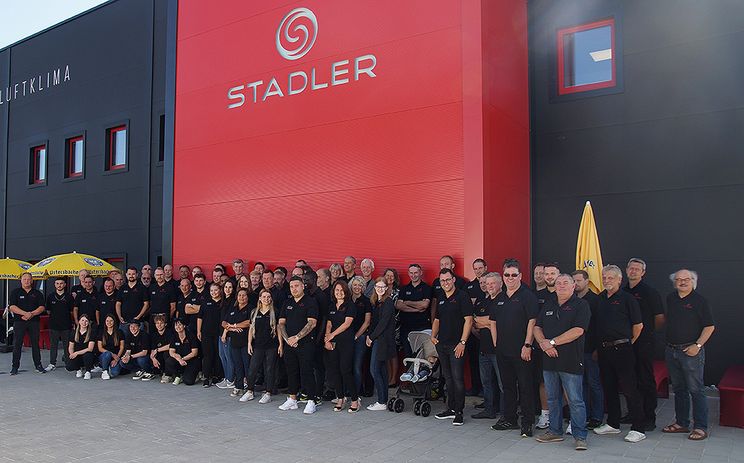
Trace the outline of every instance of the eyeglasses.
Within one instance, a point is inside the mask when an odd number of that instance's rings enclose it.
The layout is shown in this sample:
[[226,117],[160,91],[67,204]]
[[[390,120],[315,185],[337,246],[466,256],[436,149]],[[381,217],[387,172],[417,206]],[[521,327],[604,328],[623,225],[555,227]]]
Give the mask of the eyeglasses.
[[374,285],[376,289],[380,289],[384,290],[387,289],[387,286]]
[[453,278],[449,278],[443,279],[440,278],[440,282],[444,283],[448,283],[453,281]]
[[689,282],[693,280],[690,278],[675,278],[675,281],[678,282]]
[[507,278],[514,278],[519,277],[520,273],[504,273],[503,276]]

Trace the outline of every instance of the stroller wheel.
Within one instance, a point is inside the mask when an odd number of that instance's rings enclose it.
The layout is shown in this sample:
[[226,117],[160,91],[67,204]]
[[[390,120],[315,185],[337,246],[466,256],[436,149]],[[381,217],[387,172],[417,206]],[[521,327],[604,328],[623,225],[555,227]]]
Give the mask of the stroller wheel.
[[387,404],[388,411],[394,411],[394,404],[396,399],[394,398],[390,398]]
[[396,413],[400,413],[404,411],[405,407],[405,402],[401,399],[399,398],[395,400],[394,405],[394,410]]
[[420,400],[416,400],[414,403],[414,413],[417,417],[418,416],[421,414],[421,406],[422,404]]
[[430,416],[431,411],[431,407],[430,403],[426,402],[423,402],[420,407],[420,412],[421,416],[426,417]]

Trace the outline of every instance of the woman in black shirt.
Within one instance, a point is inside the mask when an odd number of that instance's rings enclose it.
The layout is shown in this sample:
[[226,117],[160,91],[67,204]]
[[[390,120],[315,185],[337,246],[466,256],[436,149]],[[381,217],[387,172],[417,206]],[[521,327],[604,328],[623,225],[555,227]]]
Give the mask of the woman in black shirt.
[[266,391],[258,402],[262,404],[269,403],[271,399],[271,392],[275,377],[275,369],[278,357],[283,355],[283,341],[277,332],[278,313],[275,309],[270,290],[262,289],[259,293],[259,300],[258,307],[251,311],[247,350],[252,357],[247,379],[246,392],[239,400],[243,402],[253,400],[255,380],[259,372],[263,371],[266,387]]
[[100,352],[99,363],[103,370],[101,378],[107,380],[117,376],[120,374],[122,367],[120,360],[123,355],[125,350],[124,335],[122,331],[118,329],[119,323],[115,314],[110,313],[105,316],[103,326],[101,329],[98,343],[98,351]]
[[[399,296],[400,286],[400,279],[397,270],[393,268],[386,268],[383,274],[384,279],[391,291],[390,296],[394,307]],[[396,355],[388,360],[389,387],[394,387],[397,385],[398,377],[399,363],[398,356]],[[395,343],[398,351],[402,350],[402,341],[400,338],[400,330],[399,313],[396,309],[394,312],[395,326]]]
[[218,353],[218,346],[220,334],[222,317],[221,311],[223,303],[221,287],[217,284],[212,282],[209,289],[211,295],[202,302],[198,315],[197,324],[197,335],[202,347],[202,365],[204,378],[203,387],[208,388],[214,383],[220,369]]
[[237,294],[237,304],[226,308],[222,323],[223,330],[222,339],[222,343],[229,343],[230,354],[229,356],[232,362],[234,379],[234,386],[231,396],[235,397],[243,395],[243,390],[246,386],[243,381],[247,375],[249,367],[249,357],[247,348],[248,330],[250,323],[249,317],[250,313],[248,306],[248,293],[246,289],[240,289]]
[[170,341],[169,346],[169,355],[165,361],[165,370],[167,375],[174,378],[172,385],[177,385],[182,382],[187,385],[192,385],[195,383],[197,374],[201,368],[201,361],[198,356],[198,344],[197,340],[193,334],[185,329],[186,325],[185,320],[179,318],[174,321],[174,328],[175,332]]
[[326,369],[330,381],[334,388],[336,395],[336,404],[333,411],[342,411],[345,404],[345,398],[349,397],[351,401],[349,412],[354,413],[359,410],[358,393],[353,375],[354,333],[352,326],[356,312],[356,307],[351,300],[351,294],[347,284],[342,280],[337,280],[332,287],[332,305],[329,310],[325,329],[324,344],[326,351]]
[[[236,388],[235,382],[235,373],[234,364],[237,359],[233,359],[229,341],[224,335],[220,337],[219,348],[219,358],[224,371],[224,380],[214,385],[222,389]],[[224,329],[224,321],[226,314],[234,309],[236,300],[235,298],[234,283],[229,279],[224,282],[222,289],[224,294],[221,315],[222,325]],[[235,394],[235,390],[233,390],[233,397]]]
[[91,379],[91,372],[95,358],[94,352],[95,340],[90,324],[89,316],[85,313],[80,315],[77,326],[69,340],[68,347],[68,361],[65,368],[69,371],[77,371],[76,376],[78,378],[82,377],[86,380]]
[[372,347],[370,366],[370,371],[373,377],[378,402],[367,407],[368,410],[377,411],[387,410],[388,390],[388,378],[387,363],[390,358],[397,356],[397,351],[395,343],[395,307],[391,296],[392,288],[387,283],[385,277],[378,277],[375,282],[375,292],[371,299],[373,310],[370,331],[366,339],[367,345]]
[[371,316],[372,308],[369,299],[364,294],[366,284],[364,277],[356,276],[350,281],[351,299],[356,307],[355,317],[351,327],[354,333],[354,346],[353,369],[355,384],[358,393],[361,392],[362,384],[364,376],[363,368],[366,355],[369,349],[366,344],[366,336],[371,320]]

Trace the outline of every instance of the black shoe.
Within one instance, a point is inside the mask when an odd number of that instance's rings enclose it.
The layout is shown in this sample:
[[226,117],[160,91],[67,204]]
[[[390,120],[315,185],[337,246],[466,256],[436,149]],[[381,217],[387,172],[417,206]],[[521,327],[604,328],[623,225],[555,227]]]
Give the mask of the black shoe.
[[500,431],[509,430],[516,430],[520,429],[519,425],[515,423],[502,419],[498,421],[493,425],[490,427],[494,430]]
[[452,410],[446,410],[444,411],[439,413],[435,415],[435,418],[440,420],[453,419],[456,417],[456,413]]
[[202,384],[203,388],[208,388],[212,385],[210,380],[209,379],[205,379]]
[[644,428],[645,432],[650,432],[655,430],[656,428],[656,424],[653,422],[648,422],[644,424]]
[[595,420],[593,419],[589,419],[586,425],[587,429],[592,430],[602,425],[602,421]]
[[17,368],[13,368],[13,370],[12,368],[9,374],[12,376],[16,375],[18,374],[18,370]]
[[626,415],[621,417],[620,420],[620,424],[632,424],[632,419],[630,415],[628,414]]
[[471,418],[476,419],[495,419],[497,415],[493,415],[484,410],[480,412],[472,415],[471,414]]
[[485,407],[485,402],[482,402],[475,405],[474,408],[479,409],[484,409]]
[[533,429],[532,425],[523,425],[521,428],[521,437],[533,437]]
[[36,372],[39,373],[43,374],[47,372],[45,370],[41,365],[37,365],[35,368]]
[[455,426],[461,426],[464,424],[463,415],[462,413],[458,413],[460,414],[456,414],[453,420],[453,423],[451,423]]

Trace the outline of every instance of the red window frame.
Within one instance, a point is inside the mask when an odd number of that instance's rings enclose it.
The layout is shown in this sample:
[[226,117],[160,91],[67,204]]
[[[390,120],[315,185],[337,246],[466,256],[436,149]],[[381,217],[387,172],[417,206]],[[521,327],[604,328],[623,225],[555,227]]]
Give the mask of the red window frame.
[[[615,40],[616,31],[614,18],[610,18],[602,20],[571,27],[560,29],[557,32],[557,56],[558,88],[558,95],[564,95],[606,88],[615,87],[617,82],[616,62],[617,64]],[[611,45],[612,55],[611,62],[612,76],[611,80],[601,82],[565,87],[565,61],[564,36],[583,31],[610,26],[611,36]]]
[[[85,149],[83,136],[76,136],[78,137],[69,138],[67,141],[66,166],[66,178],[73,178],[82,177],[84,170],[84,156],[85,158],[84,149]],[[81,172],[74,172],[74,152],[73,145],[78,141],[83,141],[83,157],[82,162],[83,166]]]
[[[108,129],[108,141],[107,166],[107,170],[113,170],[124,169],[127,164],[127,154],[125,151],[124,158],[124,163],[120,164],[114,164],[115,156],[114,157],[115,143],[115,136],[118,132],[127,130],[127,125],[121,125]],[[126,152],[126,146],[125,149]]]
[[[42,180],[40,177],[40,169],[41,165],[40,158],[40,153],[43,149],[46,155],[47,145],[45,144],[43,145],[39,145],[31,148],[31,179],[31,184],[37,185],[46,183],[46,170],[45,172],[45,176]],[[46,159],[44,161],[46,164]]]

